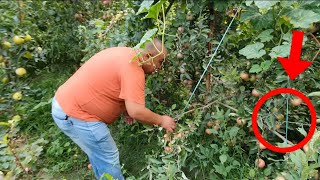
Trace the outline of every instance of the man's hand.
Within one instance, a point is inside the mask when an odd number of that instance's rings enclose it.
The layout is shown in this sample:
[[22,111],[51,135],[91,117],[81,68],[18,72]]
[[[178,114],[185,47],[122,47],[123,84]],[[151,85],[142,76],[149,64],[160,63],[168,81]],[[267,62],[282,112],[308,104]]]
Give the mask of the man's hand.
[[112,0],[101,0],[102,3],[107,6],[111,4],[112,2]]
[[125,118],[125,122],[130,125],[131,125],[136,122],[136,120],[129,116],[127,112],[124,113]]
[[164,115],[162,116],[161,117],[161,121],[162,119],[160,126],[164,128],[169,132],[171,133],[175,130],[176,126],[175,120],[172,118],[168,116]]

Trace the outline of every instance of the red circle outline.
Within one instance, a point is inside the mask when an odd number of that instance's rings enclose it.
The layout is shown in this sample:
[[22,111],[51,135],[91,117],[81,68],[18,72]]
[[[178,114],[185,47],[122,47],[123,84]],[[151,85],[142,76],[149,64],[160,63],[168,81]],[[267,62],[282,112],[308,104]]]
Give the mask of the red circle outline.
[[[311,101],[302,93],[294,89],[288,88],[279,88],[271,91],[262,96],[258,101],[255,107],[254,108],[252,116],[252,125],[253,131],[258,140],[266,147],[271,150],[276,152],[283,153],[292,152],[301,148],[311,139],[315,131],[316,127],[316,112],[314,107]],[[265,102],[266,101],[273,96],[277,95],[283,93],[287,93],[300,97],[307,105],[310,111],[311,115],[311,126],[307,135],[302,141],[295,145],[290,147],[281,148],[273,145],[269,143],[263,138],[258,129],[257,120],[258,114],[261,107]]]

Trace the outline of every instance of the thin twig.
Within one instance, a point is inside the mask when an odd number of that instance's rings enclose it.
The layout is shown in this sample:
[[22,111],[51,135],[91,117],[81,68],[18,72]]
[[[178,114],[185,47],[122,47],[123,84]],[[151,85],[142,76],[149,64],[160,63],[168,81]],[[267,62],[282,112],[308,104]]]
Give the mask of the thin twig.
[[270,131],[273,133],[277,136],[284,141],[287,141],[290,145],[294,145],[295,144],[290,141],[286,139],[284,138],[286,137],[284,137],[279,133],[273,130],[274,131]]
[[[318,39],[311,33],[309,33],[318,44],[319,46],[320,44],[320,43]],[[317,53],[312,60],[313,63],[314,61],[318,56],[320,52],[320,48]]]
[[314,57],[312,61],[313,63],[315,60],[318,56],[320,52],[320,48],[317,53]]
[[234,111],[237,112],[238,112],[238,110],[228,105],[224,104],[220,102],[217,102],[217,104],[219,104]]
[[310,126],[308,127],[312,126],[309,124],[305,124],[297,122],[290,122],[290,121],[287,123],[292,124],[306,126]]
[[214,101],[204,106],[192,109],[183,113],[178,116],[180,118],[184,116],[184,115],[192,112],[199,109],[203,109],[202,110],[207,108],[211,106],[212,104],[217,103],[217,99],[216,101]]
[[[274,130],[271,130],[272,133],[277,136],[285,142],[286,141],[291,145],[295,145],[290,141],[288,140],[279,133]],[[264,127],[266,127],[268,130],[268,126],[267,125],[263,123]]]
[[315,40],[320,46],[320,43],[316,37],[311,33],[309,33]]
[[[208,104],[207,105],[192,109],[183,113],[179,114],[175,119],[179,119],[184,116],[184,115],[192,112],[199,109],[203,109],[202,110],[211,107],[209,106],[213,106],[211,105],[215,103],[219,104],[223,104],[218,102],[220,101],[216,100],[214,101],[213,101]],[[224,99],[221,100],[227,100],[225,99],[231,98],[231,96],[227,96],[229,97],[225,97]]]
[[11,152],[15,159],[15,162],[18,167],[27,174],[29,173],[29,169],[28,172],[25,167],[22,165],[21,160],[18,155],[16,151],[16,148],[14,146],[15,142],[14,140],[10,138],[8,143],[7,143],[9,151]]

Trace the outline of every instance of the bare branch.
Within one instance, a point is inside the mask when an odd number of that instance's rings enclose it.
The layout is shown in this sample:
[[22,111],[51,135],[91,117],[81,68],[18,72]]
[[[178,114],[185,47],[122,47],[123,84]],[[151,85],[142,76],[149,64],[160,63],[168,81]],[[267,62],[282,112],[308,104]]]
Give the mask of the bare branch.
[[312,61],[313,63],[315,60],[318,56],[320,52],[320,48],[317,53],[314,57]]

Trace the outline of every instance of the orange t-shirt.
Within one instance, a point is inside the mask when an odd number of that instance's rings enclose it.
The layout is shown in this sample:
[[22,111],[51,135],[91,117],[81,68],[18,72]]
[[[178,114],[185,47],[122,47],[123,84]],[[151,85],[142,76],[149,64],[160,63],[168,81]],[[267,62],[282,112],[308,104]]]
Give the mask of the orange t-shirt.
[[145,103],[144,91],[145,87],[145,75],[142,67],[138,65],[138,60],[131,61],[137,53],[132,48],[122,47],[113,47],[101,51],[95,55],[82,65],[63,85],[59,87],[55,95],[56,99],[67,115],[76,118],[87,121],[96,121],[100,120],[110,124],[119,117],[119,115],[125,111],[125,107],[124,100],[129,100],[144,105]]

